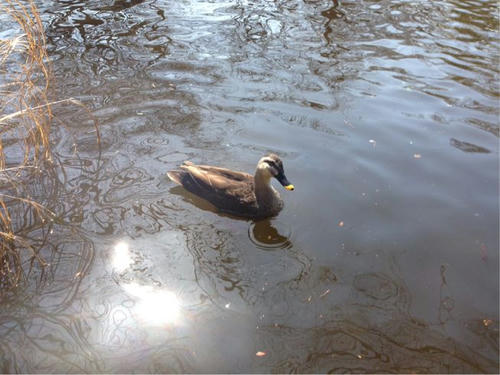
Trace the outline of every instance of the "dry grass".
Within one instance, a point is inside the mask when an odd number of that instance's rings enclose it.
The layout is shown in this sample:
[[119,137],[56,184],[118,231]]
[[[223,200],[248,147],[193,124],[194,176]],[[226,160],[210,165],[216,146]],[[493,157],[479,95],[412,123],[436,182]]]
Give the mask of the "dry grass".
[[47,200],[58,201],[51,189],[44,186],[46,181],[57,174],[58,165],[53,159],[50,136],[53,122],[52,105],[71,102],[82,106],[78,101],[71,99],[50,102],[48,95],[51,81],[51,71],[47,56],[44,29],[38,12],[32,0],[22,3],[18,0],[5,0],[0,6],[0,12],[6,13],[19,25],[22,34],[7,40],[0,40],[0,296],[21,284],[35,266],[43,270],[47,263],[41,254],[41,250],[47,242],[47,237],[57,216],[42,202]]
[[[43,26],[36,8],[31,1],[28,8],[18,1],[6,0],[6,4],[2,7],[19,25],[24,34],[10,40],[2,41],[0,45],[0,72],[4,73],[6,80],[2,88],[2,98],[0,104],[2,112],[0,119],[1,132],[0,145],[0,168],[5,168],[7,159],[2,146],[2,139],[10,133],[15,132],[16,136],[24,141],[24,156],[23,165],[51,159],[49,137],[52,114],[47,95],[51,79],[51,73],[47,61],[46,45]],[[20,64],[18,72],[8,71],[10,61]],[[20,60],[24,57],[24,61]]]
[[38,203],[30,198],[23,187],[28,183],[29,175],[38,170],[42,162],[51,161],[50,142],[49,138],[52,115],[47,95],[49,88],[51,72],[48,66],[43,27],[37,11],[32,1],[27,7],[17,1],[7,0],[0,10],[9,14],[24,33],[9,40],[0,40],[0,72],[1,76],[0,95],[0,293],[18,286],[24,275],[22,250],[31,252],[31,257],[41,265],[45,264],[29,240],[18,234],[15,216],[20,209],[23,211],[27,208],[42,220],[51,215]]

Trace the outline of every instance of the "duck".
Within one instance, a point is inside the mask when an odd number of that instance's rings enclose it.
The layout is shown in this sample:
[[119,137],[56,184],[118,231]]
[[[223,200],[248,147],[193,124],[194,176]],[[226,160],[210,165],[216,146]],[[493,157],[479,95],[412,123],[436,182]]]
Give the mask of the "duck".
[[186,161],[175,170],[168,171],[167,174],[170,179],[190,192],[213,204],[219,211],[241,217],[256,219],[261,219],[276,216],[282,209],[284,205],[279,193],[271,184],[271,179],[275,177],[288,192],[294,190],[294,186],[290,183],[285,175],[283,164],[280,158],[276,154],[272,153],[264,156],[258,161],[254,175],[221,167],[194,164],[190,161]]

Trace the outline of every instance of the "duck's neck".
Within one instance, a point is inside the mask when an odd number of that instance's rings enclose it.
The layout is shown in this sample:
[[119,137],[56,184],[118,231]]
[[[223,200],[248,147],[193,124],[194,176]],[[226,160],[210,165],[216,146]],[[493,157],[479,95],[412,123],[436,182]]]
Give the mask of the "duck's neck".
[[254,176],[255,192],[256,199],[259,206],[263,208],[273,209],[280,201],[279,197],[277,193],[270,183],[270,178],[269,174],[264,171],[257,169]]

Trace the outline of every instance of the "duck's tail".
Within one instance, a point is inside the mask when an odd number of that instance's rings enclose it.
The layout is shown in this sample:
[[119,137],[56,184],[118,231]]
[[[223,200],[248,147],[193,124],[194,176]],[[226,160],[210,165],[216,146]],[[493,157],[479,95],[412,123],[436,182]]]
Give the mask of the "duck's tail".
[[167,175],[171,180],[180,185],[184,185],[183,180],[184,177],[188,174],[190,174],[186,171],[189,170],[185,167],[194,166],[194,165],[195,164],[190,161],[184,161],[182,165],[179,167],[183,170],[175,170],[169,171],[168,170]]
[[181,174],[186,172],[178,171],[171,171],[167,172],[167,175],[171,180],[180,185],[182,185],[181,180]]

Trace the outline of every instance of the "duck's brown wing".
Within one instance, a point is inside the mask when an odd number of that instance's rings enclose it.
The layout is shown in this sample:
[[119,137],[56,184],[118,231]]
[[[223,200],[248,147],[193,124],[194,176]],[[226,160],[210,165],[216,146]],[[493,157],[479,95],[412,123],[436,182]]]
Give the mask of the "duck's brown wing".
[[201,165],[195,165],[191,163],[186,163],[181,166],[181,170],[171,171],[167,174],[172,180],[181,185],[189,191],[207,200],[223,211],[227,211],[247,215],[253,215],[256,208],[256,200],[254,192],[253,177],[246,173],[228,170],[230,169]]
[[188,161],[184,163],[185,164],[180,167],[187,170],[189,167],[193,168],[193,167],[199,170],[207,173],[212,176],[217,175],[228,179],[232,181],[246,182],[246,183],[250,182],[253,183],[253,176],[247,173],[243,172],[234,171],[226,168],[204,165],[196,165]]

